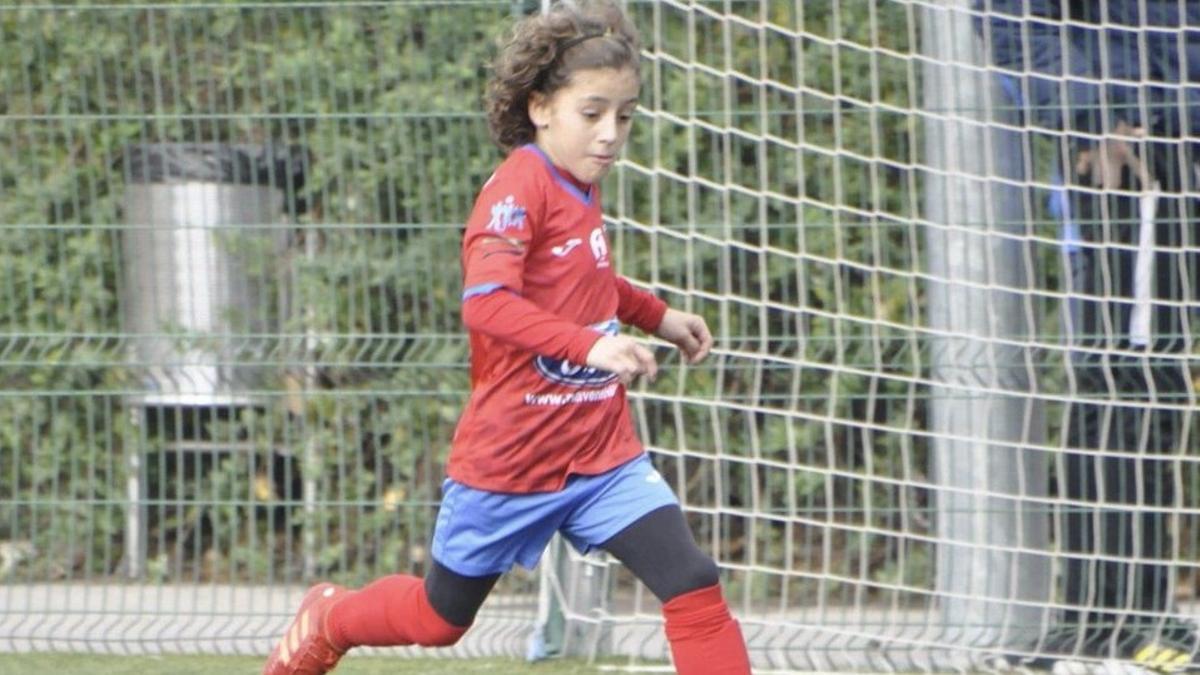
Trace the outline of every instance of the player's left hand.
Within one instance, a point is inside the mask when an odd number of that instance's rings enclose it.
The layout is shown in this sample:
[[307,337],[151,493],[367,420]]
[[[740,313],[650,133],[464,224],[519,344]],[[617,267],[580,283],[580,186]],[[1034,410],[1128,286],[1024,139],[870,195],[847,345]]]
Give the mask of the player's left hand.
[[698,315],[669,308],[654,334],[678,347],[684,355],[687,362],[693,364],[700,362],[707,356],[713,346],[713,338],[703,318]]

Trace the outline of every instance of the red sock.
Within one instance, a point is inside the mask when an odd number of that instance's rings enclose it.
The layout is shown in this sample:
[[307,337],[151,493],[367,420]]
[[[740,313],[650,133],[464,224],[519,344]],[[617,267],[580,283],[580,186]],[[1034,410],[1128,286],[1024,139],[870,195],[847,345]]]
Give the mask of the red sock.
[[666,620],[665,629],[678,675],[747,675],[751,673],[747,649],[738,624],[732,617],[724,600],[718,584],[676,596],[663,605],[663,613]]
[[429,603],[422,579],[413,576],[396,574],[383,577],[348,595],[330,609],[326,624],[329,639],[337,646],[344,649],[355,646],[403,646],[407,645],[446,646],[454,644],[468,628],[451,625],[437,613]]

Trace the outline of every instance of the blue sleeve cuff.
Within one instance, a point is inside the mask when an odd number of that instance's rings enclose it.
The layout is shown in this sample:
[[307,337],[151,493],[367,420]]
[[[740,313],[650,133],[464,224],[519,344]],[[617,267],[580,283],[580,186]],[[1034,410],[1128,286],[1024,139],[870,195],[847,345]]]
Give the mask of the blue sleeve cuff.
[[477,285],[464,289],[462,296],[462,300],[464,301],[472,297],[486,295],[491,293],[499,289],[503,288],[503,284],[493,283],[486,283]]

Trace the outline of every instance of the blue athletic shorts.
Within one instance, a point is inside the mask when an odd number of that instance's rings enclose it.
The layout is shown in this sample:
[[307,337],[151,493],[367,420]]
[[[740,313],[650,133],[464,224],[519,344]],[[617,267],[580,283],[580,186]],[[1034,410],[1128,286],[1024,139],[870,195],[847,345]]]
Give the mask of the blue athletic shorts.
[[444,481],[442,499],[433,538],[432,555],[440,564],[464,576],[483,576],[507,572],[515,564],[533,570],[554,533],[560,530],[575,549],[584,554],[597,547],[646,514],[660,507],[678,503],[674,494],[651,463],[645,453],[603,474],[592,476],[571,476],[561,491],[548,493],[514,494],[478,490],[449,479]]

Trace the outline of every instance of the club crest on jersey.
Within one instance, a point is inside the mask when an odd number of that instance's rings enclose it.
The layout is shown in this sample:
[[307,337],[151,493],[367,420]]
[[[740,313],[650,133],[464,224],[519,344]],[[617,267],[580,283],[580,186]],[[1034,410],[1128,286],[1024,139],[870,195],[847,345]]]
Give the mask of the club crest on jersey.
[[603,228],[595,228],[591,233],[589,243],[598,268],[606,268],[610,266],[609,253],[607,243],[605,237]]
[[[534,359],[534,365],[539,374],[546,379],[557,384],[578,387],[598,387],[614,382],[617,378],[616,374],[609,371],[572,363],[561,359],[555,359],[543,356],[539,356]],[[616,335],[619,330],[619,322],[614,318],[590,327],[608,336]]]
[[491,210],[491,217],[485,229],[492,232],[501,233],[511,229],[522,229],[524,225],[526,210],[516,203],[513,195],[508,195],[506,198],[492,205]]

